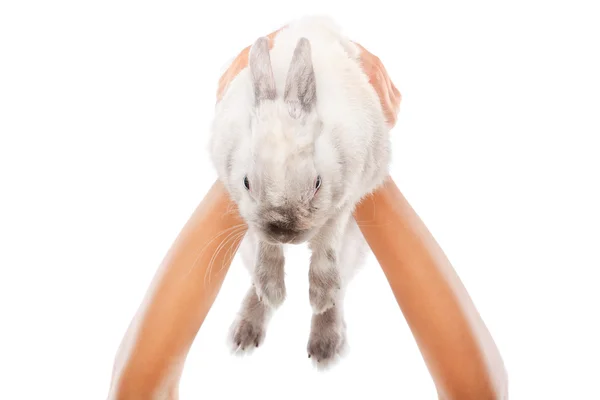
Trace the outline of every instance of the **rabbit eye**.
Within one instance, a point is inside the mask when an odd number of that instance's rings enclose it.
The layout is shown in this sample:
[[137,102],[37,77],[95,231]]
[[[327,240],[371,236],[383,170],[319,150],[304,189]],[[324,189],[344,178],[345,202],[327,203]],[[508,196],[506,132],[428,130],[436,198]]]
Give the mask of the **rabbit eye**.
[[315,186],[315,190],[318,190],[321,186],[322,180],[320,176],[318,176],[316,180]]
[[250,186],[249,181],[247,177],[248,176],[245,176],[243,181],[244,185],[247,190],[250,190]]

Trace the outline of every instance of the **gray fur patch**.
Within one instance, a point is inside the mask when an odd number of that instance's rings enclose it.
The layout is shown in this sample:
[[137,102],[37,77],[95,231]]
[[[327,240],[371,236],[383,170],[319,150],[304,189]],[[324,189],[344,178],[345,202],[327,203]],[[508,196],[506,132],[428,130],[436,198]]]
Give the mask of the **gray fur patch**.
[[325,253],[327,258],[330,263],[335,264],[337,263],[337,257],[335,251],[332,249],[330,248],[325,251]]
[[[341,279],[337,265],[331,265],[328,260],[322,260],[322,257],[316,257],[311,259],[311,264],[309,268],[309,300],[313,309],[313,313],[318,314],[322,313],[334,306],[337,294],[341,286]],[[330,264],[326,266],[322,264]]]
[[312,63],[310,42],[305,38],[301,38],[295,48],[288,72],[284,93],[284,99],[290,109],[290,114],[296,118],[300,116],[302,112],[310,112],[316,101],[316,80]]
[[296,222],[298,214],[298,210],[294,210],[293,208],[289,207],[273,207],[270,211],[271,222],[283,225],[288,229],[294,229]]
[[277,307],[284,301],[286,294],[284,270],[285,259],[284,258],[283,249],[281,245],[275,245],[260,241],[258,246],[257,263],[255,270],[254,282],[260,298],[273,307]]
[[261,37],[256,40],[249,53],[249,68],[251,72],[252,80],[256,102],[258,103],[265,100],[275,100],[276,96],[276,89],[270,57],[268,37]]

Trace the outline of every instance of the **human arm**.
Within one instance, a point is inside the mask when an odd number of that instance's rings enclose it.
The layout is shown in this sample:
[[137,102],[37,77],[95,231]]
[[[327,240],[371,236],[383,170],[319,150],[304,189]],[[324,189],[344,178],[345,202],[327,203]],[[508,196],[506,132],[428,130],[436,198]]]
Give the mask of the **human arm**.
[[217,296],[236,250],[247,228],[221,183],[216,182],[188,220],[163,261],[136,315],[132,321],[120,346],[115,361],[108,400],[157,399],[177,399],[179,381],[187,354],[198,331]]
[[447,400],[469,400],[506,399],[508,395],[507,388],[507,376],[501,356],[490,334],[453,267],[427,228],[402,194],[392,179],[388,178],[383,186],[356,207],[355,216],[363,234],[379,263],[420,349],[437,389],[440,399]]
[[[355,216],[368,243],[377,258],[420,349],[441,399],[446,400],[467,400],[506,399],[508,395],[506,371],[499,351],[456,272],[425,225],[402,194],[392,179],[388,178],[384,185],[357,206]],[[389,125],[394,127],[402,96],[392,82],[381,60],[358,43],[361,54],[362,67],[379,97]]]

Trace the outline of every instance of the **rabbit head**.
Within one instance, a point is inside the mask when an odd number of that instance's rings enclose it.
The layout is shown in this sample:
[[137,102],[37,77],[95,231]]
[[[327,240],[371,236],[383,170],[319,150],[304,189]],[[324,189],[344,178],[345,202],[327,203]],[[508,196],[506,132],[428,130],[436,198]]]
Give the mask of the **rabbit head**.
[[[237,133],[228,139],[224,136],[214,139],[213,154],[221,180],[225,183],[242,216],[264,241],[272,243],[301,243],[311,238],[318,229],[333,216],[345,189],[340,181],[340,166],[336,159],[336,149],[330,138],[323,134],[323,124],[316,111],[317,93],[315,75],[312,62],[310,42],[305,38],[299,38],[287,72],[283,93],[278,96],[271,63],[268,39],[258,38],[249,51],[248,73],[252,88],[252,103],[248,110],[249,118],[238,124]],[[230,132],[233,117],[228,115]]]

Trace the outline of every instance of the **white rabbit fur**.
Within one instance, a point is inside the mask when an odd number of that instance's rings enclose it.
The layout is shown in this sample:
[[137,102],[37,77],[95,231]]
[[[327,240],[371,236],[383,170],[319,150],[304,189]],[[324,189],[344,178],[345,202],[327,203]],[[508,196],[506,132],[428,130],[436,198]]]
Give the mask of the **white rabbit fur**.
[[[306,17],[289,24],[276,35],[272,49],[268,50],[265,38],[259,38],[251,48],[249,65],[230,82],[222,99],[217,103],[213,120],[210,153],[219,177],[250,227],[239,249],[253,279],[253,283],[232,326],[230,339],[234,349],[247,351],[262,344],[269,315],[285,298],[282,244],[308,242],[312,254],[309,268],[310,300],[313,310],[312,326],[307,351],[318,365],[327,365],[343,352],[345,341],[345,325],[342,308],[345,288],[359,265],[368,247],[352,215],[354,206],[384,181],[390,160],[389,130],[379,98],[361,67],[358,48],[342,34],[338,26],[327,17]],[[315,187],[319,176],[321,187]]]

